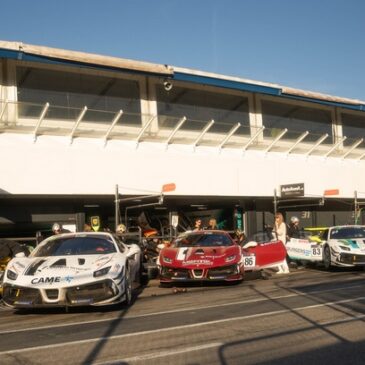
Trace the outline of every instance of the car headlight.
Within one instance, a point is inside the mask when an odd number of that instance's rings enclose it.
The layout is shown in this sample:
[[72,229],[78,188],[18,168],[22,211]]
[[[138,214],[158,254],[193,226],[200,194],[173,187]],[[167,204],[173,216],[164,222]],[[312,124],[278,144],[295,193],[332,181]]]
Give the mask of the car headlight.
[[7,278],[11,280],[16,280],[18,276],[18,274],[10,270],[8,270],[7,273]]
[[94,277],[98,277],[106,275],[110,270],[111,268],[111,266],[110,266],[103,268],[94,272],[93,275]]
[[344,251],[350,251],[352,250],[348,247],[340,245],[339,248],[343,250]]
[[227,257],[226,257],[225,261],[227,262],[231,262],[231,261],[235,260],[236,256],[237,255],[231,255]]
[[171,263],[172,261],[172,259],[164,256],[162,258],[165,263]]

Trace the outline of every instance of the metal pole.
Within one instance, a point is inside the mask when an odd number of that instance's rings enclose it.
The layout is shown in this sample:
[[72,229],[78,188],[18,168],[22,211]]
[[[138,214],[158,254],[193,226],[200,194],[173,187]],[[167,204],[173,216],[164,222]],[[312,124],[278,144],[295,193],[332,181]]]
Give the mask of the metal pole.
[[104,137],[104,145],[106,145],[109,137],[113,129],[118,122],[123,113],[123,110],[119,110],[115,116],[107,132]]
[[70,135],[70,143],[72,144],[74,136],[75,133],[79,125],[88,109],[87,106],[84,106],[84,107],[81,111],[74,125]]
[[42,110],[41,114],[39,118],[38,122],[34,131],[34,143],[37,139],[37,137],[38,131],[45,116],[49,108],[49,103],[47,102]]
[[274,216],[277,212],[277,192],[275,188],[274,191]]
[[193,145],[194,149],[195,151],[195,149],[198,145],[198,144],[200,141],[208,131],[215,122],[214,120],[211,120],[204,128],[202,132],[201,132],[199,136],[195,141]]
[[115,231],[117,231],[117,228],[119,224],[119,191],[118,184],[116,184],[115,189]]
[[354,223],[357,224],[358,216],[357,218],[358,210],[358,206],[357,191],[354,191]]

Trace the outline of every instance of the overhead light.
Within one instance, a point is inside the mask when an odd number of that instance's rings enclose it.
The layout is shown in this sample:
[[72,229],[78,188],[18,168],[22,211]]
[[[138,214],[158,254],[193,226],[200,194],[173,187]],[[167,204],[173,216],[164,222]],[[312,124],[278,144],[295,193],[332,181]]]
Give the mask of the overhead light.
[[206,210],[207,208],[207,206],[202,206],[198,207],[198,210]]
[[192,207],[197,207],[198,208],[203,207],[207,207],[207,205],[201,204],[193,204],[189,205]]
[[100,205],[96,204],[88,204],[84,205],[85,208],[89,208],[100,207]]
[[156,207],[153,209],[158,210],[165,210],[168,208],[164,207]]
[[143,200],[139,199],[135,199],[132,201],[137,202],[141,202]]

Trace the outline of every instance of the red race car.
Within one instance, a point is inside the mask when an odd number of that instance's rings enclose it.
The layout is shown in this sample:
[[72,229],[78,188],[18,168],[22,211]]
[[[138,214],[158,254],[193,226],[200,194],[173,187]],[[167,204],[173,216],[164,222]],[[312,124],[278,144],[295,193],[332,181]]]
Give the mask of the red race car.
[[279,240],[273,239],[272,235],[268,232],[259,232],[250,237],[243,245],[243,249],[242,251],[243,255],[244,271],[257,271],[262,269],[278,267],[281,265],[285,264],[287,254],[285,245]]
[[187,232],[181,235],[173,241],[171,245],[162,249],[159,255],[158,262],[160,273],[160,284],[165,284],[181,282],[212,281],[241,281],[243,278],[243,266],[242,249],[225,231],[208,230],[202,231]]

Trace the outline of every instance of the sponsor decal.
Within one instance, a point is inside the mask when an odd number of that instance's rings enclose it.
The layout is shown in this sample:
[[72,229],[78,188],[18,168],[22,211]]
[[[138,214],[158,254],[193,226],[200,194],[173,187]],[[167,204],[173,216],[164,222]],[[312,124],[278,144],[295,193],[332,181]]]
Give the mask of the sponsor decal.
[[225,257],[224,253],[223,255],[205,255],[205,258],[208,259],[218,259],[224,257]]
[[292,255],[292,256],[296,254],[301,256],[308,257],[321,257],[322,255],[322,247],[317,245],[311,245],[310,248],[309,248],[287,247],[287,249],[289,256]]
[[43,270],[47,269],[52,270],[54,269],[59,270],[68,270],[83,271],[87,271],[91,269],[87,268],[83,268],[70,266],[51,266],[53,267],[48,267],[43,269]]
[[64,280],[69,283],[74,279],[72,276],[69,275],[65,277]]
[[57,276],[58,277],[47,277],[33,278],[31,281],[32,284],[47,284],[60,283],[61,281],[61,277]]
[[209,260],[199,259],[201,260],[191,260],[185,261],[181,264],[186,265],[212,265],[213,262]]
[[287,247],[287,251],[294,254],[298,254],[306,256],[311,256],[311,251],[310,249],[306,249],[293,247]]

